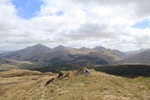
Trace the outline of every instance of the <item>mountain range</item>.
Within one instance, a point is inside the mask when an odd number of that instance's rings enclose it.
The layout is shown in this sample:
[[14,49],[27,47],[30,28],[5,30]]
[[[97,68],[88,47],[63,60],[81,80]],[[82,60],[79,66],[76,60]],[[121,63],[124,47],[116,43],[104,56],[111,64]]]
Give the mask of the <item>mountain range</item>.
[[88,48],[84,47],[77,49],[78,48],[67,47],[60,45],[54,48],[50,48],[46,46],[41,44],[36,44],[38,45],[31,46],[24,49],[19,50],[0,54],[0,56],[3,60],[6,59],[13,59],[23,61],[28,61],[41,63],[49,65],[69,64],[74,65],[98,65],[115,64],[134,63],[138,63],[149,64],[150,58],[150,49],[145,49],[137,51],[129,52],[131,53],[122,52],[118,50],[107,49],[107,48],[100,46],[98,46],[94,48]]

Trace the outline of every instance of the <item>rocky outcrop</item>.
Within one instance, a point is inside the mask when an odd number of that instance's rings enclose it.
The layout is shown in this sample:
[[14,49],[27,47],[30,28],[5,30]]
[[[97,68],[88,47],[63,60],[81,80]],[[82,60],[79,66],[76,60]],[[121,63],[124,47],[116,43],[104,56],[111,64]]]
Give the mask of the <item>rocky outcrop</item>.
[[92,76],[92,75],[89,69],[85,67],[77,71],[76,75],[88,75]]

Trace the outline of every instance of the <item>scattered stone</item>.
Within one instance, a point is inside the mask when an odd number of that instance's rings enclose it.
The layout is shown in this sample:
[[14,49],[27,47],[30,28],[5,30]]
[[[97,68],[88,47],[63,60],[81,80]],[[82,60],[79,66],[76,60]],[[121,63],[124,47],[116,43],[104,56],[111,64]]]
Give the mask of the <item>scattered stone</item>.
[[78,86],[83,86],[85,84],[83,83],[79,83]]
[[58,94],[60,95],[63,94],[70,92],[67,90],[66,91],[62,91]]
[[45,85],[46,86],[51,83],[54,79],[53,77],[52,79],[48,80]]
[[58,76],[57,78],[60,78],[58,79],[63,78],[64,78],[72,76],[73,73],[70,71],[61,71]]

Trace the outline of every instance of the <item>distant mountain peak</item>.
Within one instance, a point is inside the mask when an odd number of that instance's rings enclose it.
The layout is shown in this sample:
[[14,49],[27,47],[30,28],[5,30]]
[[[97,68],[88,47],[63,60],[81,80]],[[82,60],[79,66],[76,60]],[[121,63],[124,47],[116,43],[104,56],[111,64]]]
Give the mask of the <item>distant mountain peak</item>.
[[89,49],[91,48],[81,47],[80,50],[84,50]]
[[44,54],[50,52],[51,49],[50,48],[46,46],[41,44],[37,44],[37,45],[32,46],[19,50],[7,53],[8,54],[4,54],[4,58],[18,59],[17,60],[19,59],[20,60],[32,60],[39,59],[37,58]]
[[34,45],[36,46],[45,46],[43,45],[39,43],[39,44]]
[[93,49],[96,50],[106,50],[106,48],[102,46],[97,46]]
[[62,45],[60,45],[56,47],[60,48],[64,48],[66,47]]
[[56,51],[61,50],[65,50],[67,48],[65,46],[61,45],[58,46],[52,49]]
[[37,44],[33,46],[30,47],[48,47],[42,44]]
[[52,49],[44,45],[40,44],[35,44],[37,45],[30,46],[24,49],[30,49],[28,48],[33,49],[50,49],[48,50]]

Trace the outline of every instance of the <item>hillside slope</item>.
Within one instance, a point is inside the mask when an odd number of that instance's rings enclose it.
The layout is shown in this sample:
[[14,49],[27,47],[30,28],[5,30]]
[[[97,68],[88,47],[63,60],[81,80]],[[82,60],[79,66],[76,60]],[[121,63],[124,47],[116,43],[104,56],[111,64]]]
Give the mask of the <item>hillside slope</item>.
[[[82,74],[81,70],[77,71],[63,71],[58,75],[50,73],[44,73],[34,72],[34,73],[26,71],[26,73],[14,76],[15,74],[15,70],[13,73],[13,78],[12,76],[8,77],[4,77],[4,72],[0,74],[0,100],[149,100],[150,98],[150,86],[149,81],[150,83],[150,78],[139,77],[139,78],[132,79],[124,78],[106,74],[101,72],[97,72],[93,70],[90,70],[91,75],[86,74]],[[25,71],[16,71],[16,73],[22,73]],[[8,73],[12,74],[11,70],[10,72],[6,72]],[[77,72],[81,74],[76,74]]]
[[19,60],[24,60],[37,61],[39,57],[43,54],[50,52],[51,49],[43,45],[39,44],[35,45],[30,47],[28,47],[24,49],[12,52],[5,53],[2,55],[0,55],[4,58],[14,59]]
[[0,57],[0,64],[4,64],[9,62],[8,61],[4,59],[1,59]]
[[67,51],[53,51],[55,52],[51,52],[44,55],[39,58],[41,62],[42,61],[43,61],[53,65],[67,64],[74,65],[74,64],[77,65],[102,65],[107,64],[109,63],[105,60],[101,58],[95,56],[85,55],[81,54],[83,55],[77,54],[69,54],[69,52]]
[[121,64],[122,63],[137,63],[146,64],[150,64],[150,49],[145,50],[141,51],[135,53],[127,58],[119,61],[117,63]]
[[125,53],[118,50],[107,49],[107,48],[100,46],[98,46],[92,49],[96,51],[96,52],[101,54],[104,55],[108,56],[113,58],[114,61],[117,61],[122,59],[126,57],[126,54]]
[[19,69],[26,68],[24,69],[29,68],[33,68],[35,65],[35,63],[28,61],[19,61],[11,59],[7,59],[3,60],[5,59],[0,59],[0,71],[3,71],[15,69]]

